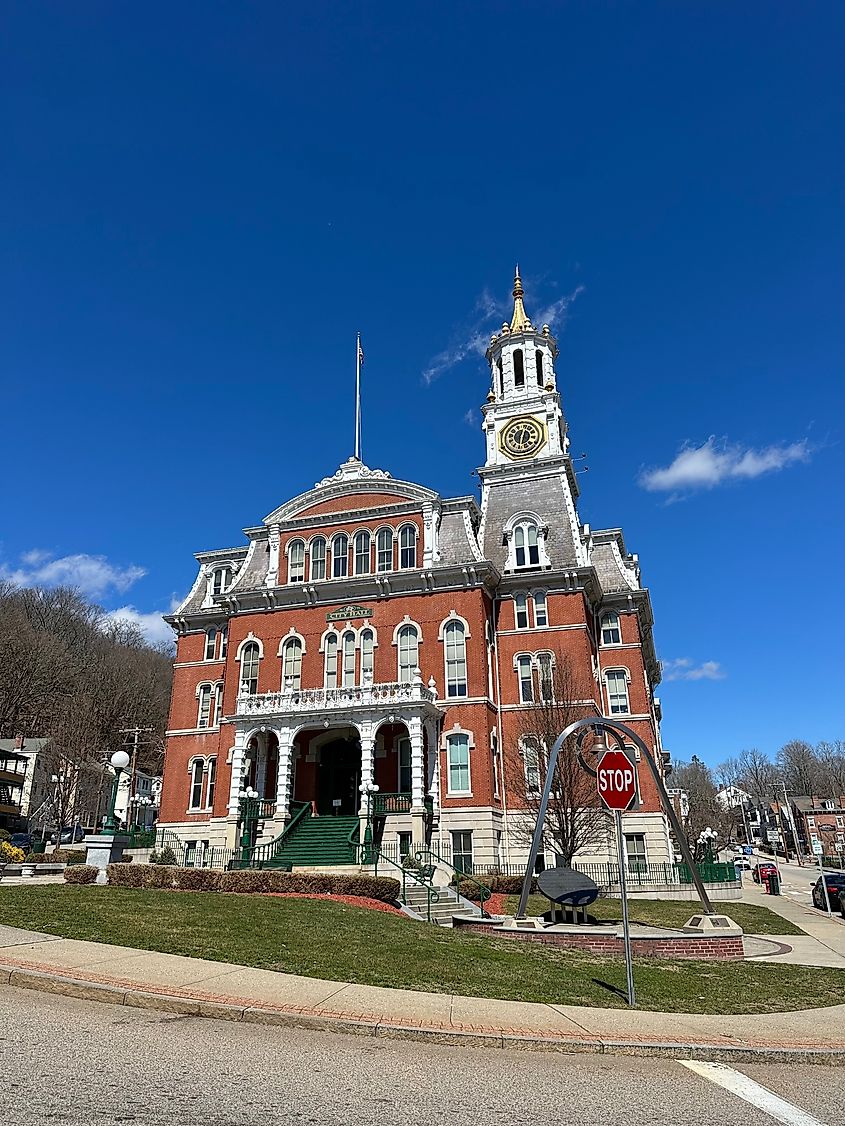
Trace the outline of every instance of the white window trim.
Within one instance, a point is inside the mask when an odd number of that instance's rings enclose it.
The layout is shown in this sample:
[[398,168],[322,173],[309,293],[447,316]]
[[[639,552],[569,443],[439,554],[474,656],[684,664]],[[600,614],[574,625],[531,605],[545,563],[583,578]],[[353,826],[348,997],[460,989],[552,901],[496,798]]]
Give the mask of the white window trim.
[[[308,562],[308,545],[305,539],[300,536],[294,536],[286,541],[285,548],[286,570],[287,585],[298,585],[305,582],[306,576],[306,566]],[[291,550],[294,545],[302,545],[302,578],[294,580],[291,576]]]
[[[472,796],[472,752],[475,746],[473,732],[456,724],[449,731],[445,731],[441,737],[441,749],[446,755],[446,796],[458,796],[463,797]],[[452,790],[451,785],[451,774],[449,756],[449,739],[454,736],[463,736],[467,736],[467,767],[468,789],[464,790]]]
[[[391,525],[383,524],[374,530],[372,537],[372,543],[374,554],[373,560],[374,564],[374,574],[389,574],[398,569],[394,565],[396,560],[397,542],[396,529]],[[389,569],[383,569],[379,568],[379,553],[378,540],[381,533],[390,531],[391,539],[391,564]]]
[[[533,629],[545,629],[549,628],[549,605],[548,592],[544,590],[540,589],[531,592],[531,610],[533,625]],[[537,624],[536,604],[538,594],[542,596],[545,612],[546,621],[542,624]]]
[[[616,610],[608,610],[603,613],[599,621],[599,646],[602,648],[613,648],[623,644],[621,618],[620,612]],[[605,642],[603,639],[604,623],[606,618],[611,615],[615,615],[617,620],[617,625],[619,633],[619,641],[615,642]]]
[[295,628],[291,627],[288,633],[282,636],[280,640],[277,652],[277,656],[281,658],[284,654],[284,649],[288,641],[293,640],[299,640],[302,646],[303,657],[306,652],[306,647],[305,638],[297,632]]
[[[531,608],[528,602],[533,599],[527,590],[513,591],[512,600],[514,608],[514,629],[517,631],[527,630],[532,628],[532,619]],[[518,611],[517,601],[520,597],[525,599],[525,614],[526,622],[525,626],[519,626],[517,617]]]
[[[602,679],[604,687],[605,703],[608,709],[607,713],[609,716],[618,715],[626,715],[630,716],[634,714],[631,709],[630,691],[631,679],[631,674],[629,669],[624,666],[614,666],[602,670]],[[608,678],[609,674],[621,672],[625,674],[625,678],[627,702],[627,711],[623,712],[611,712]]]
[[[204,799],[206,788],[203,777],[206,771],[206,759],[202,756],[192,756],[188,763],[189,790],[188,799],[188,812],[202,812],[206,808],[202,803]],[[200,804],[196,805],[192,804],[194,785],[194,770],[195,764],[201,764],[200,791]]]
[[239,644],[236,651],[236,661],[240,663],[243,649],[248,643],[253,642],[257,643],[259,651],[259,659],[263,661],[264,655],[264,649],[263,642],[251,631]]
[[469,640],[472,636],[470,631],[469,622],[464,618],[457,614],[457,612],[452,608],[447,616],[441,621],[438,632],[438,640],[442,642],[445,640],[445,628],[453,621],[457,621],[463,624],[465,633],[465,639]]
[[[549,528],[548,523],[542,520],[537,513],[529,511],[522,511],[511,516],[504,526],[503,531],[508,553],[504,571],[514,573],[527,573],[550,568],[551,564],[547,553],[547,539]],[[534,564],[528,563],[521,566],[516,565],[515,531],[518,526],[526,526],[531,524],[535,525],[537,533],[538,563]]]
[[213,809],[213,799],[209,802],[209,785],[212,778],[211,768],[211,764],[214,763],[214,779],[215,792],[217,785],[217,776],[216,772],[217,762],[217,755],[211,755],[205,761],[203,772],[205,776],[205,782],[203,788],[205,804],[203,808],[207,810]]
[[[410,570],[417,569],[419,565],[418,554],[419,556],[420,533],[416,524],[407,520],[396,529],[396,537],[398,570]],[[405,528],[410,528],[414,534],[414,565],[411,567],[403,567],[401,559],[402,551],[401,543],[402,533]]]
[[[212,682],[200,682],[197,686],[195,694],[198,704],[196,726],[196,730],[201,731],[211,730],[214,725],[212,724],[215,686]],[[200,725],[200,717],[203,695],[206,689],[208,693],[209,707],[206,725]]]

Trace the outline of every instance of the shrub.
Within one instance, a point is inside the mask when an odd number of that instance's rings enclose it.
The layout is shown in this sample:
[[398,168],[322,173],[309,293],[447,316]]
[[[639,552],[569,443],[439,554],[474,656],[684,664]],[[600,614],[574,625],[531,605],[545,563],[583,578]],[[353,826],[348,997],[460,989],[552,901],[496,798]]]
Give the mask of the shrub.
[[155,848],[153,848],[148,859],[148,864],[156,864],[159,862],[158,857],[158,853]]
[[23,862],[25,855],[22,849],[13,846],[4,840],[0,844],[0,862],[5,863],[19,863]]
[[176,874],[171,866],[132,864],[119,863],[109,865],[107,869],[108,880],[110,885],[134,888],[168,889],[173,887]]
[[99,870],[98,868],[92,865],[80,864],[75,864],[66,868],[64,874],[64,879],[67,884],[93,884],[96,880]]
[[323,875],[318,873],[289,873],[276,870],[243,869],[226,872],[220,876],[219,887],[221,891],[241,893],[268,893],[275,892],[311,895],[344,895],[370,898],[389,903],[394,902],[399,895],[400,885],[398,880],[388,877]]
[[[522,891],[523,877],[515,876],[491,875],[484,875],[476,878],[478,882],[463,876],[456,876],[451,883],[464,898],[477,902],[483,893],[480,885],[489,888],[490,892],[511,895],[519,895]],[[531,885],[532,893],[537,891],[537,882],[535,877]]]
[[175,885],[178,889],[204,891],[218,890],[220,885],[221,873],[207,869],[185,868],[178,868],[174,871]]
[[11,834],[5,828],[0,828],[0,842],[9,841],[11,838]]
[[221,891],[229,892],[252,893],[273,891],[277,890],[277,878],[280,873],[255,869],[245,869],[225,872],[220,875],[219,886]]
[[175,852],[170,846],[165,846],[157,856],[157,864],[173,866],[177,864],[177,858]]
[[31,852],[27,859],[34,863],[45,864],[57,864],[61,863],[71,865],[84,864],[86,859],[86,852],[76,849],[55,849],[52,853],[48,854],[38,853]]

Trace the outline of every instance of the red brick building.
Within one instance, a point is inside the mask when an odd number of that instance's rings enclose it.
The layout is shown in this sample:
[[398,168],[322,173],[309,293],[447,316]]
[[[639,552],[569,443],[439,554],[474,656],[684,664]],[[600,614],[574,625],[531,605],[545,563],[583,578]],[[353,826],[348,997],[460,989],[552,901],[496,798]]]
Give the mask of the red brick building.
[[[518,863],[528,854],[524,833],[515,831],[524,815],[525,777],[515,778],[510,748],[520,745],[520,713],[554,690],[556,668],[563,662],[576,671],[581,713],[617,715],[636,730],[663,765],[650,597],[641,584],[637,557],[627,554],[620,529],[594,530],[577,519],[578,488],[555,369],[558,349],[548,327],[534,328],[526,314],[517,273],[513,317],[489,342],[491,387],[482,411],[487,456],[480,470],[481,505],[471,495],[446,499],[422,485],[401,481],[351,458],[307,492],[286,501],[246,533],[246,546],[199,553],[195,587],[169,620],[179,634],[159,825],[186,841],[235,844],[240,795],[246,787],[261,795],[260,842],[275,839],[296,809],[355,834],[367,810],[361,787],[379,786],[371,800],[385,848],[399,852],[424,839],[464,864]],[[647,771],[642,770],[642,809],[624,819],[630,855],[656,862],[672,859],[666,823]],[[592,849],[598,858],[614,852],[609,840]],[[522,752],[525,772],[537,768]]]

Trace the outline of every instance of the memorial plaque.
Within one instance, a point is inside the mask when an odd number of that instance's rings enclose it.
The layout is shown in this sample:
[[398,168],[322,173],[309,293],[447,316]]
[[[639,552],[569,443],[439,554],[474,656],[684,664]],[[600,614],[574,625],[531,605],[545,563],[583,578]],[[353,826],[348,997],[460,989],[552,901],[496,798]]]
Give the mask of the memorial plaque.
[[538,887],[541,893],[552,902],[577,906],[587,906],[595,901],[599,893],[598,885],[589,877],[571,868],[561,867],[554,867],[544,870],[538,877]]

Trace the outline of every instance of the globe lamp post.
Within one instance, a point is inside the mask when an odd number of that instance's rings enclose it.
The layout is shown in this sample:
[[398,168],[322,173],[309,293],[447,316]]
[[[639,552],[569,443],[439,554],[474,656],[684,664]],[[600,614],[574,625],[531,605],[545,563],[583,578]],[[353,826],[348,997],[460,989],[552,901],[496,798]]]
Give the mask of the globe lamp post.
[[102,826],[102,834],[107,835],[114,835],[117,830],[117,824],[115,816],[115,811],[121,775],[130,764],[130,756],[124,751],[118,750],[111,757],[111,765],[115,772],[108,814]]
[[363,845],[363,863],[367,864],[372,861],[373,845],[372,818],[372,796],[379,791],[379,786],[370,781],[365,781],[359,788],[362,795],[366,795],[367,804],[366,811],[366,821]]

